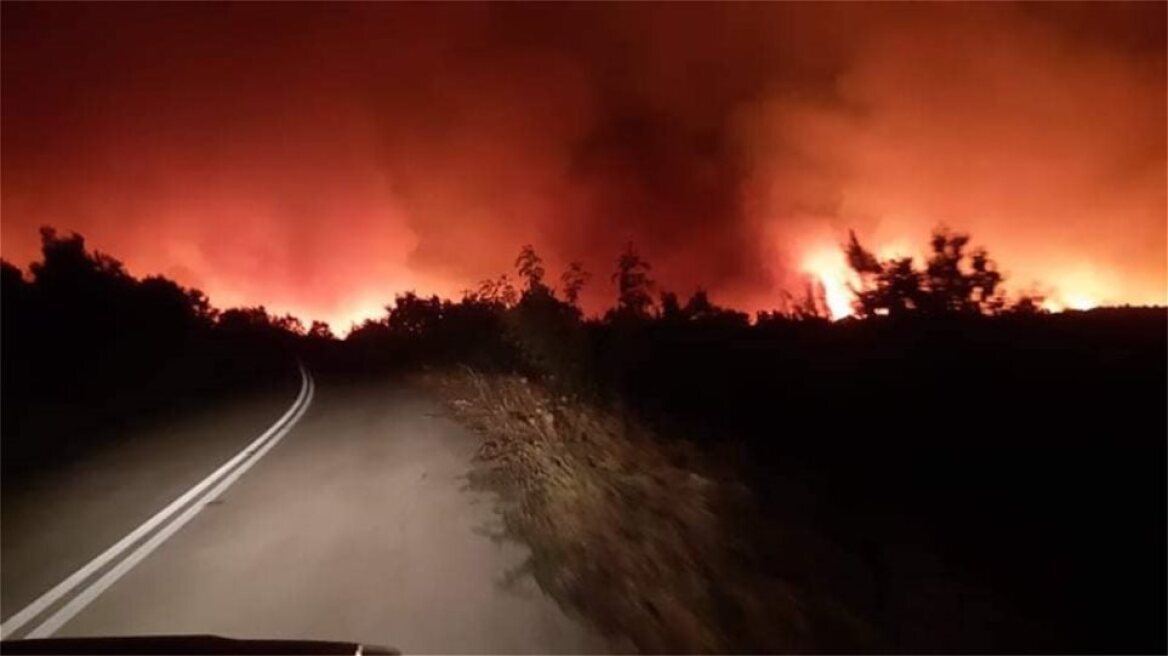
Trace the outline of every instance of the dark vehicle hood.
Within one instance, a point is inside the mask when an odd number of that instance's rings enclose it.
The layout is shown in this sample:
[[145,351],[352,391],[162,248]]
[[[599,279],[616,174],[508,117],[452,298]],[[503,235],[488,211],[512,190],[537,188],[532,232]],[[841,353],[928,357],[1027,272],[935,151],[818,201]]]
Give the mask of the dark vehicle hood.
[[30,654],[116,654],[137,655],[141,654],[176,655],[181,654],[200,655],[235,654],[245,655],[260,654],[381,655],[401,654],[397,650],[387,647],[350,642],[303,640],[233,639],[211,635],[161,635],[157,636],[143,636],[9,640],[0,642],[0,653],[7,655]]

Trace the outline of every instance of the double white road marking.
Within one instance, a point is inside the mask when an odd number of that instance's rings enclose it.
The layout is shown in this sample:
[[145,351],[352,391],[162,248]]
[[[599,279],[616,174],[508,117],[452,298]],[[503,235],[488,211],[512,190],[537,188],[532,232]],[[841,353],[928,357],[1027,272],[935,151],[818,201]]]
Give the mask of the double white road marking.
[[[301,387],[295,402],[274,424],[244,449],[208,476],[115,544],[0,625],[0,638],[10,638],[23,626],[40,615],[136,544],[135,548],[119,562],[85,587],[24,637],[31,638],[49,637],[175,533],[194,518],[203,507],[218,497],[272,448],[293,428],[307,410],[314,394],[314,381],[305,368],[300,365]],[[148,535],[149,539],[137,544]]]

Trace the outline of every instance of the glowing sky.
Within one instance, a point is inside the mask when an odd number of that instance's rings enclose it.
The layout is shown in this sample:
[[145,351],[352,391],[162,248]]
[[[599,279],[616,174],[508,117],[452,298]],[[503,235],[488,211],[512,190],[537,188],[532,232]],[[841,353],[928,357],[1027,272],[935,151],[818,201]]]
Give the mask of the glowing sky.
[[36,256],[39,224],[81,232],[92,246],[121,258],[134,274],[161,273],[205,290],[217,305],[254,304],[329,321],[342,330],[408,288],[452,294],[508,269],[521,245],[532,242],[555,274],[570,258],[597,273],[584,301],[597,309],[614,296],[607,275],[621,246],[633,240],[653,264],[657,281],[684,294],[703,284],[718,302],[765,309],[809,271],[826,278],[843,276],[834,249],[851,227],[878,253],[915,252],[938,222],[968,231],[999,260],[1011,289],[1043,290],[1065,305],[1166,302],[1166,4],[947,4],[530,5],[526,4],[3,4],[2,255],[23,266]]

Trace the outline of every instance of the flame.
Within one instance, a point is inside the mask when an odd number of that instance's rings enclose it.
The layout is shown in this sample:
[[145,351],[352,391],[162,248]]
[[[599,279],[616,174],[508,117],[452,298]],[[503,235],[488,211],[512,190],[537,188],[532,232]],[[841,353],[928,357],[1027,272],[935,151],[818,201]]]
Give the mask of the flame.
[[1072,294],[1067,297],[1066,302],[1066,307],[1070,309],[1079,310],[1085,310],[1093,308],[1099,305],[1098,301],[1088,296],[1079,294]]
[[802,263],[801,270],[812,276],[821,283],[824,289],[826,304],[833,320],[841,319],[853,314],[852,301],[852,293],[847,284],[854,275],[849,268],[844,253],[838,245],[827,247],[820,247],[808,252]]
[[1113,291],[1118,288],[1115,275],[1081,263],[1075,268],[1056,273],[1052,278],[1054,282],[1053,288],[1045,296],[1043,307],[1051,311],[1076,310],[1086,310],[1110,303]]
[[386,302],[370,301],[355,306],[334,316],[330,320],[326,319],[334,333],[339,337],[344,337],[355,328],[370,319],[377,320],[383,319],[387,316]]
[[[1048,311],[1087,310],[1117,302],[1115,290],[1121,289],[1116,273],[1080,263],[1074,267],[1055,272],[1051,277],[1051,283],[1028,290],[1024,287],[1006,290],[1008,295],[1017,298],[1025,294],[1036,294],[1043,298],[1041,306]],[[859,281],[848,265],[845,254],[839,245],[821,243],[807,249],[801,263],[801,271],[823,285],[827,305],[833,321],[854,315],[853,294],[849,285],[856,286]],[[902,242],[896,240],[875,246],[874,251],[881,260],[910,256],[919,263],[922,259],[919,253],[915,253]]]

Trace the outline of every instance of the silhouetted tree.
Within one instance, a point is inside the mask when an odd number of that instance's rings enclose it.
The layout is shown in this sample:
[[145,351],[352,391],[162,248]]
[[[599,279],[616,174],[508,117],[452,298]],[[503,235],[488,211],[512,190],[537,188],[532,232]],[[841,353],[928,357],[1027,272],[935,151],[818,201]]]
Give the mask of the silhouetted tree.
[[1029,315],[1046,314],[1050,312],[1042,305],[1045,299],[1041,294],[1023,294],[1013,303],[1008,306],[1003,308],[1003,313],[1018,315]]
[[805,283],[804,296],[800,299],[796,299],[792,306],[791,317],[800,320],[830,319],[832,315],[827,302],[826,290],[824,284],[818,279],[808,278]]
[[86,251],[84,237],[74,233],[66,237],[59,236],[54,228],[46,226],[40,229],[42,244],[42,261],[31,264],[30,269],[35,283],[52,294],[94,290],[88,288],[95,284],[107,286],[132,282],[118,260],[99,252],[91,254]]
[[[163,401],[181,399],[190,391],[241,384],[275,361],[286,362],[287,334],[260,308],[242,308],[220,314],[203,293],[158,275],[136,280],[114,257],[88,250],[84,238],[45,227],[40,230],[42,258],[30,266],[28,278],[6,262],[3,268],[3,306],[2,319],[4,388],[14,410],[3,419],[6,429],[43,421],[61,414],[43,409],[64,401],[76,404],[63,419],[71,424],[68,433],[85,433],[82,427],[103,417],[164,407]],[[37,425],[27,435],[35,435],[43,426]],[[46,442],[45,453],[52,452],[51,442]],[[284,320],[285,327],[296,327],[292,321]]]
[[293,315],[286,313],[286,314],[273,320],[273,326],[294,335],[301,336],[306,335],[306,330],[301,320]]
[[484,303],[504,308],[514,306],[518,299],[518,295],[507,274],[497,278],[483,280],[476,291],[465,299],[474,302]]
[[969,253],[965,251],[970,236],[940,228],[935,230],[930,242],[932,252],[923,271],[916,269],[911,257],[894,258],[882,261],[860,244],[853,231],[844,250],[849,264],[860,278],[860,287],[853,289],[856,310],[863,316],[886,315],[896,316],[912,312],[936,314],[993,314],[1004,308],[1004,301],[999,288],[1003,278],[984,249],[979,248]]
[[543,283],[544,271],[541,259],[535,252],[532,246],[528,245],[523,247],[515,263],[516,269],[521,279],[525,280],[525,288],[516,307],[525,310],[537,305],[547,306],[549,312],[554,314],[562,311],[561,302],[556,298],[552,289]]
[[579,295],[583,287],[591,279],[591,274],[584,270],[582,263],[578,261],[573,261],[568,264],[568,269],[561,274],[561,282],[565,299],[570,304],[574,306],[578,304]]
[[703,289],[698,289],[690,298],[683,310],[686,316],[692,320],[696,319],[699,320],[713,317],[721,314],[724,310],[714,305],[710,300],[707,291]]
[[6,308],[19,307],[23,309],[32,293],[32,285],[24,276],[19,268],[4,260],[0,260],[0,282],[3,296],[1,297]]
[[331,329],[328,323],[317,320],[313,320],[306,336],[314,339],[330,341],[336,339],[334,334]]
[[545,271],[541,259],[530,244],[523,247],[516,259],[515,266],[520,278],[525,282],[525,290],[528,294],[548,290],[543,281]]
[[31,359],[30,349],[35,348],[34,341],[45,332],[38,326],[41,313],[35,301],[35,290],[33,284],[26,279],[19,268],[6,261],[0,260],[0,301],[2,305],[0,312],[0,355],[3,359],[4,393],[11,396],[13,390],[23,391],[19,385],[10,385],[8,381],[17,382],[25,373],[24,368]]
[[543,283],[544,270],[540,259],[530,245],[524,247],[516,261],[516,266],[519,276],[526,280],[526,288],[518,302],[505,313],[506,338],[523,364],[531,371],[554,375],[573,376],[579,366],[580,346],[585,337],[580,328],[580,310],[573,304],[562,301],[556,297],[552,289]]
[[391,331],[398,334],[420,336],[431,332],[437,328],[443,317],[443,303],[436,295],[428,298],[419,297],[416,293],[411,291],[397,296],[392,307],[387,308],[389,314],[387,324]]
[[256,332],[270,329],[274,324],[274,320],[263,305],[251,307],[230,308],[220,313],[217,322],[218,327],[224,330],[234,332]]
[[610,314],[615,317],[636,318],[649,318],[653,303],[651,292],[656,283],[647,275],[651,267],[639,254],[631,242],[617,260],[617,270],[612,277],[612,281],[617,284],[618,290],[617,307]]
[[968,254],[968,271],[965,267],[967,255],[964,250],[969,241],[969,236],[940,228],[934,232],[931,240],[932,254],[928,260],[924,278],[926,283],[928,310],[935,313],[991,313],[1001,308],[1001,298],[997,291],[1002,278],[995,265],[989,258],[984,248],[977,248]]
[[364,319],[360,324],[354,323],[346,336],[345,341],[349,343],[373,343],[379,340],[389,338],[391,334],[387,324],[388,314],[387,316],[379,319],[369,318]]
[[677,294],[671,291],[663,291],[660,296],[660,306],[661,308],[660,317],[663,321],[670,322],[680,322],[685,320]]
[[697,289],[686,302],[684,306],[680,305],[677,296],[672,292],[662,292],[661,297],[661,311],[660,318],[666,322],[687,322],[707,324],[740,325],[744,327],[749,324],[749,316],[741,312],[718,306],[710,300],[707,292],[703,289]]

